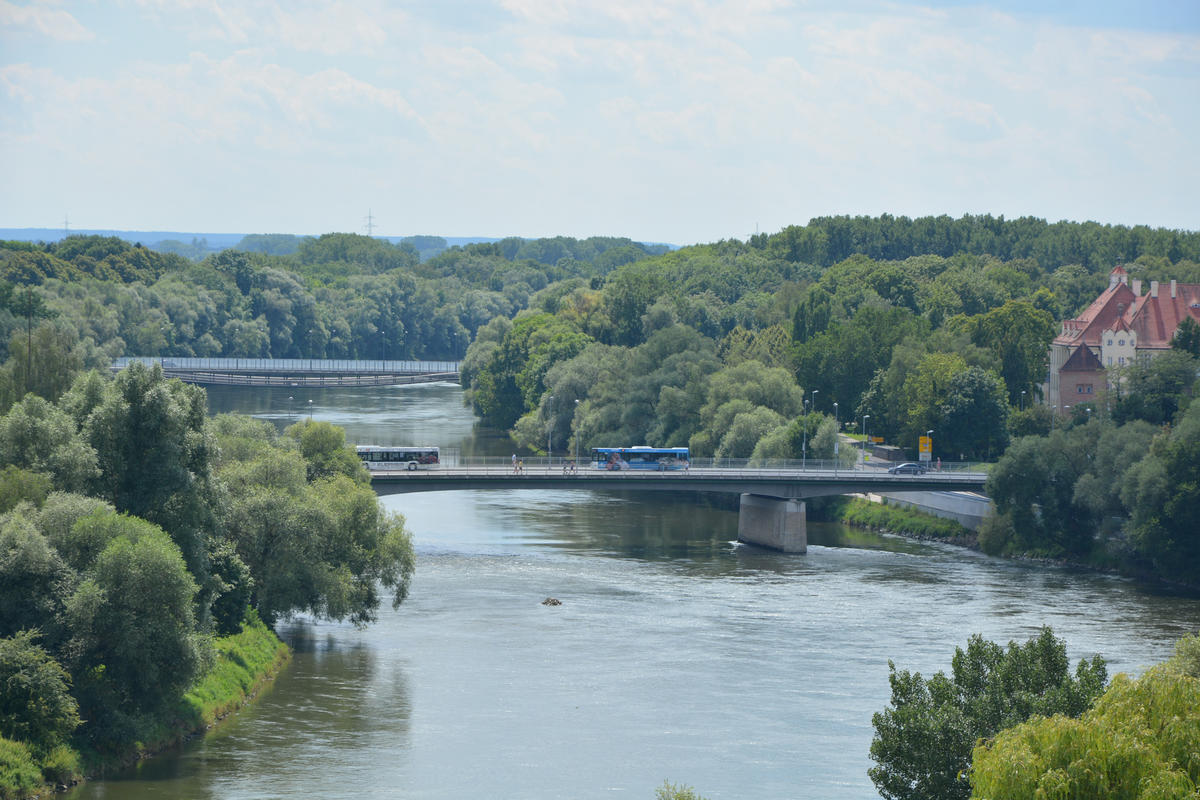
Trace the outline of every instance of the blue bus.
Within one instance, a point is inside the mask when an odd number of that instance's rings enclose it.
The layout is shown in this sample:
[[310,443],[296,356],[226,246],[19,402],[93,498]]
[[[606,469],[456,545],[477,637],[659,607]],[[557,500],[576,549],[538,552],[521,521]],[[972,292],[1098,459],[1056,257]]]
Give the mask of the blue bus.
[[596,469],[617,470],[637,469],[648,470],[673,470],[688,469],[691,464],[688,447],[658,448],[643,446],[613,448],[599,447],[591,449],[591,466]]

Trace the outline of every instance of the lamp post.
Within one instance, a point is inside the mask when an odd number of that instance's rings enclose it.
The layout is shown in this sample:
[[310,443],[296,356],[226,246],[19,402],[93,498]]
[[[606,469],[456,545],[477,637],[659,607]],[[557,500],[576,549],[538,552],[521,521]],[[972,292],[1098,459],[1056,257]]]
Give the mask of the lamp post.
[[934,429],[926,430],[926,437],[930,438],[930,462],[932,462],[932,441],[931,437]]
[[[577,468],[579,459],[579,445],[580,431],[577,424],[575,434],[575,468]],[[578,417],[578,409],[580,401],[579,399],[574,399],[575,411],[575,416]]]
[[308,403],[309,414],[308,416],[310,422],[312,420],[313,404],[313,400],[309,398]]
[[863,467],[866,468],[867,456],[866,448],[868,439],[867,430],[867,421],[871,416],[868,414],[863,416],[863,431],[864,435],[863,446]]
[[835,476],[836,476],[839,464],[839,452],[840,430],[840,425],[838,419],[838,404],[836,401],[832,403],[835,414],[835,437],[833,446],[834,466]]
[[547,401],[547,407],[549,420],[547,434],[547,459],[549,464],[551,457],[551,440],[554,424],[553,411],[552,404],[554,400],[554,395],[549,395]]
[[1020,395],[1020,406],[1019,410],[1023,411],[1023,404],[1024,398],[1026,394],[1026,390],[1021,390]]
[[807,398],[802,398],[802,470],[806,469],[806,451],[807,429],[807,422],[806,418],[807,414]]
[[294,413],[293,396],[288,396],[289,406],[289,424],[294,417]]

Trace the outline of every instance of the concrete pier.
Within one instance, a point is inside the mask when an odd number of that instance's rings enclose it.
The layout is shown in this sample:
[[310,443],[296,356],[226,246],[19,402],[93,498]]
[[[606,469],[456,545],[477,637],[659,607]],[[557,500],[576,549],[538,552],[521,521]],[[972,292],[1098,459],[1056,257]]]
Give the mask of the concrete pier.
[[806,508],[804,501],[742,493],[740,497],[738,532],[738,541],[790,553],[807,553]]

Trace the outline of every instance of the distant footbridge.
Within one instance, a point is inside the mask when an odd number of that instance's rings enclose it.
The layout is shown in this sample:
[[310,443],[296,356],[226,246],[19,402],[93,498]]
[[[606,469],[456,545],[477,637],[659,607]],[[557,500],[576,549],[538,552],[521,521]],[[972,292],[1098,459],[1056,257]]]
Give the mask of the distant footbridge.
[[441,382],[459,382],[459,361],[303,359],[220,358],[165,357],[123,357],[113,361],[111,368],[115,373],[135,362],[160,366],[166,375],[192,384],[214,385],[322,387],[327,386],[370,386]]

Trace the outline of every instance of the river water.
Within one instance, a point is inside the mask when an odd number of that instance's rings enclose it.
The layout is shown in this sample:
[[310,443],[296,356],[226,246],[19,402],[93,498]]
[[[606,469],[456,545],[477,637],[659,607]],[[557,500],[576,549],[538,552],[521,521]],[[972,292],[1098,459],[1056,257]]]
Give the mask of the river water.
[[[410,597],[400,609],[381,608],[377,623],[362,631],[345,624],[296,620],[278,627],[296,657],[266,693],[206,736],[111,779],[84,783],[68,796],[74,800],[105,798],[512,798],[652,798],[664,780],[688,784],[709,799],[876,798],[867,774],[872,714],[889,703],[888,662],[926,674],[947,669],[954,650],[976,631],[995,641],[1026,640],[1047,623],[1067,642],[1072,662],[1098,652],[1109,660],[1111,672],[1137,672],[1169,656],[1175,638],[1200,628],[1200,598],[1177,596],[1114,577],[993,559],[961,549],[810,523],[807,555],[782,555],[736,544],[737,512],[730,498],[656,493],[622,495],[577,490],[548,492],[468,492],[401,495],[381,500],[407,517],[419,559]],[[457,385],[305,390],[219,388],[210,392],[210,410],[247,412],[284,424],[308,415],[344,426],[352,443],[437,444],[470,454],[509,455],[511,446],[498,436],[477,430]]]

